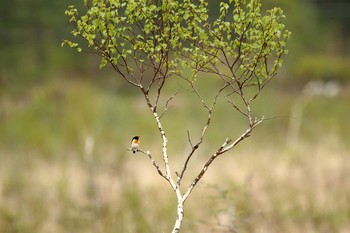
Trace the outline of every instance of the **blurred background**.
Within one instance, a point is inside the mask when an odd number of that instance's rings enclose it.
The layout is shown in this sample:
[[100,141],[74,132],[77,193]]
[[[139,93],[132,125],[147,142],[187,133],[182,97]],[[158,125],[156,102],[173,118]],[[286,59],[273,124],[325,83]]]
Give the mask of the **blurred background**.
[[[131,88],[110,69],[99,70],[99,58],[90,53],[79,53],[67,47],[61,47],[62,39],[73,39],[69,32],[73,29],[64,13],[65,9],[76,1],[21,0],[1,1],[0,17],[0,232],[30,232],[170,232],[175,220],[175,197],[167,183],[159,177],[147,158],[138,154],[133,157],[127,149],[133,135],[140,135],[143,149],[151,150],[161,165],[160,141],[155,124],[139,90]],[[286,26],[293,33],[288,45],[289,52],[279,75],[263,93],[254,106],[254,113],[258,116],[272,117],[255,130],[252,136],[213,164],[188,201],[183,232],[350,232],[350,63],[350,0],[301,0],[287,1],[263,0],[264,7],[281,6],[287,15]],[[168,132],[170,158],[176,171],[189,150],[186,130],[190,129],[194,137],[198,137],[205,118],[200,105],[175,81],[172,85],[182,91],[174,101],[174,106],[163,119]],[[239,136],[244,128],[244,121],[234,114],[228,114],[227,105],[219,105],[203,151],[215,151],[225,138]],[[207,153],[200,153],[194,158],[186,182],[191,181],[208,157]],[[218,8],[216,1],[212,0],[210,13],[215,15]],[[210,85],[203,83],[202,93],[210,92]],[[174,94],[170,87],[168,95]]]

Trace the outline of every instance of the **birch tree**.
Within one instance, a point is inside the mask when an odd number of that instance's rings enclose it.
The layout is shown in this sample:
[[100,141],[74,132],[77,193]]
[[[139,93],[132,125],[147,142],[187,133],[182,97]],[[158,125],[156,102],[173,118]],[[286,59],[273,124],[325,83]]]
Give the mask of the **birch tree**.
[[[278,6],[262,12],[260,0],[232,0],[220,2],[219,12],[213,12],[214,18],[210,17],[207,1],[197,0],[84,0],[84,10],[80,11],[73,5],[69,6],[66,13],[74,27],[72,35],[83,39],[72,41],[66,39],[63,43],[79,51],[86,50],[92,51],[101,58],[100,68],[110,66],[120,79],[139,90],[154,119],[162,145],[160,149],[163,160],[157,161],[152,152],[139,149],[138,152],[147,155],[160,177],[166,181],[177,197],[177,214],[172,232],[176,233],[180,231],[184,216],[184,204],[207,170],[218,157],[234,149],[236,145],[251,135],[254,129],[264,121],[263,117],[253,115],[252,104],[267,85],[276,75],[282,64],[282,56],[287,53],[286,43],[291,33],[285,29],[283,12]],[[170,79],[180,79],[186,82],[197,100],[206,112],[206,122],[201,127],[201,134],[194,140],[189,131],[185,135],[191,148],[180,168],[174,168],[169,160],[167,132],[162,120],[163,114],[172,114],[168,111],[171,101],[176,100],[177,92],[166,98],[163,91]],[[187,173],[191,160],[205,142],[207,130],[211,125],[216,106],[220,98],[224,99],[231,107],[246,119],[246,128],[238,138],[225,138],[213,153],[209,154],[199,173],[192,178],[189,186],[184,186],[182,182]],[[220,83],[212,99],[203,98],[197,83],[203,74],[209,75]]]

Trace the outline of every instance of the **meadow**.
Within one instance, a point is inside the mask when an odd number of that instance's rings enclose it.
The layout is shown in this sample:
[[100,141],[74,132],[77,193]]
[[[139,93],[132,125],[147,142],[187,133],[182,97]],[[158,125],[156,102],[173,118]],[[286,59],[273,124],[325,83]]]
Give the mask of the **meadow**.
[[[127,90],[123,83],[108,75],[98,81],[69,74],[61,78],[50,79],[18,94],[1,93],[0,116],[0,232],[8,233],[17,232],[35,233],[86,232],[102,233],[115,232],[137,233],[146,232],[170,232],[176,217],[176,199],[168,184],[159,176],[147,157],[141,154],[132,155],[127,149],[134,134],[141,135],[141,148],[152,151],[161,165],[159,134],[149,111],[143,103],[142,95],[134,90]],[[293,89],[284,87],[277,79],[275,84],[266,89],[254,108],[256,116],[264,115],[268,119],[254,131],[253,135],[244,141],[234,150],[215,161],[186,204],[183,232],[292,232],[302,232],[307,233],[350,232],[350,169],[349,156],[350,126],[347,122],[350,115],[348,104],[350,93],[348,85],[343,85],[335,96],[316,95],[311,97],[303,94],[302,87]],[[188,97],[184,87],[175,82],[171,88],[178,88],[183,91],[174,102],[174,106],[164,117],[169,139],[170,162],[176,171],[180,167],[189,148],[186,132],[187,128],[195,135],[201,131],[201,109],[196,101]],[[228,135],[232,137],[238,136],[244,128],[242,119],[228,110],[224,103],[219,103],[205,146],[193,159],[186,181],[190,182],[202,167],[208,155],[206,151],[214,151]],[[204,91],[211,88],[204,86]],[[299,112],[294,111],[299,105]]]

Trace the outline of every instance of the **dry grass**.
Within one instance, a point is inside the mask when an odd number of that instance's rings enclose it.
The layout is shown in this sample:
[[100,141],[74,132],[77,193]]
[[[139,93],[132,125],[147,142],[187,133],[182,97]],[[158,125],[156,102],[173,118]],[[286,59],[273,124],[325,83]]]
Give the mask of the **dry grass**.
[[[237,151],[220,159],[213,165],[188,201],[186,210],[184,232],[301,232],[307,233],[320,232],[349,232],[350,194],[350,182],[349,175],[350,167],[348,151],[339,144],[336,138],[324,138],[322,143],[301,145],[293,150],[275,149],[254,148]],[[47,161],[31,155],[11,155],[4,157],[0,166],[0,232],[169,232],[175,217],[175,200],[170,188],[156,173],[147,158],[122,153],[118,155],[105,153],[105,156],[91,161],[80,159],[76,154],[70,154],[61,160],[57,159]],[[200,166],[201,159],[195,158],[195,165],[191,169],[193,177]]]

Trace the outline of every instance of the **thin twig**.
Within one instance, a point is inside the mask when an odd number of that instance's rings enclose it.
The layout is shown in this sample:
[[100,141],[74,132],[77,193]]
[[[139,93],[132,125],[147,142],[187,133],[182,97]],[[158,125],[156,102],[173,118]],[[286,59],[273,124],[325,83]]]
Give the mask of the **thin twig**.
[[187,134],[188,140],[192,148],[193,148],[193,145],[191,139],[189,130],[187,130]]
[[163,113],[159,116],[160,120],[164,114],[171,108],[174,106],[171,105],[170,107],[169,104],[175,97],[179,92],[174,93],[172,96],[170,96],[166,102],[165,107]]
[[129,151],[131,151],[140,152],[148,156],[151,161],[153,165],[156,169],[159,175],[161,176],[168,181],[169,181],[168,179],[161,170],[159,166],[155,160],[153,158],[150,152],[149,151],[145,151],[140,149],[137,149],[136,151],[130,148],[125,149]]

